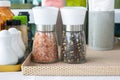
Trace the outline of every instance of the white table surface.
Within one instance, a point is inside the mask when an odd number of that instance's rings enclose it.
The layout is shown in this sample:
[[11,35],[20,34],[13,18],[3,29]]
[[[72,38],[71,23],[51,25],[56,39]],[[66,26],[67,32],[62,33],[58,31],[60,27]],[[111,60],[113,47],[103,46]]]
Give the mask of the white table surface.
[[0,72],[0,80],[120,80],[120,76],[23,76],[21,72]]

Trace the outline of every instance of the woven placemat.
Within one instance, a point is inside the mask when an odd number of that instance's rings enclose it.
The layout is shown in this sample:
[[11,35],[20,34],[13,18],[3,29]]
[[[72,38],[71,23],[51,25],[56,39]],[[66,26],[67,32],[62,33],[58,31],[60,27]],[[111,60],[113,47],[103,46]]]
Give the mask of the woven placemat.
[[22,71],[23,75],[32,76],[120,76],[120,46],[117,46],[115,49],[107,51],[95,51],[88,48],[87,47],[87,52],[86,56],[87,62],[83,64],[69,64],[61,62],[59,62],[51,64],[40,64],[31,62],[31,55],[29,55],[25,61],[22,66]]

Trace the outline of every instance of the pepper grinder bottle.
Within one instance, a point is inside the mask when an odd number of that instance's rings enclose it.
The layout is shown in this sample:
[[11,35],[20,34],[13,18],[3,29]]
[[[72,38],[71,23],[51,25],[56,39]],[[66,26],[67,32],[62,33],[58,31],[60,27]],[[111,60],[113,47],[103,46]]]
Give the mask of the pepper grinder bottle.
[[35,38],[33,44],[32,59],[32,61],[42,63],[52,63],[57,61],[58,59],[57,40],[56,42],[55,26],[57,21],[58,9],[53,7],[36,7],[32,9],[34,10],[33,11],[36,27],[37,25],[36,29]]
[[83,25],[84,25],[86,10],[86,8],[80,7],[63,7],[65,8],[61,8],[61,13],[64,27],[63,25],[63,27],[64,31],[63,29],[62,45],[61,50],[61,54],[62,60],[66,63],[74,64],[83,63],[87,60],[85,58],[86,50],[86,46],[85,35]]

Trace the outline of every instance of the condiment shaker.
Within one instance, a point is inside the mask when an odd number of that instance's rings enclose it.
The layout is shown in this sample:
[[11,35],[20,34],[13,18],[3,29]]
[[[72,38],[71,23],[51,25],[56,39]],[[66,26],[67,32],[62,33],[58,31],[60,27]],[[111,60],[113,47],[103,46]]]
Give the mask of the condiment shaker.
[[64,25],[63,28],[62,44],[61,51],[61,57],[64,62],[67,63],[75,64],[82,63],[86,62],[86,57],[85,59],[86,51],[86,43],[84,29],[83,27],[85,19],[86,9],[87,8],[79,7],[63,7],[65,8],[61,8],[61,12],[63,24]]
[[58,51],[56,37],[55,30],[58,12],[58,9],[53,7],[37,7],[33,8],[34,17],[36,26],[36,30],[35,37],[33,44],[32,57],[32,61],[42,63],[52,63],[58,61]]

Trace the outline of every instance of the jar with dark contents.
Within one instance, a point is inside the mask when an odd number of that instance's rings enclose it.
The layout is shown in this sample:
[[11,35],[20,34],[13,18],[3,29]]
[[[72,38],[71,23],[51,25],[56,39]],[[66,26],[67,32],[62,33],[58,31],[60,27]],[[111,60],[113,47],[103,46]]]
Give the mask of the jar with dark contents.
[[62,44],[61,55],[61,56],[63,60],[65,63],[76,64],[82,63],[86,62],[86,57],[85,59],[86,51],[86,47],[85,38],[84,29],[83,31],[82,26],[76,25],[72,25],[68,26],[64,26],[66,29],[65,33],[63,30]]
[[54,30],[55,26],[47,25],[43,25],[45,26],[37,26],[37,30],[35,34],[35,37],[33,45],[32,56],[32,60],[33,62],[44,63],[52,63],[58,61],[58,51],[56,38],[55,31]]

